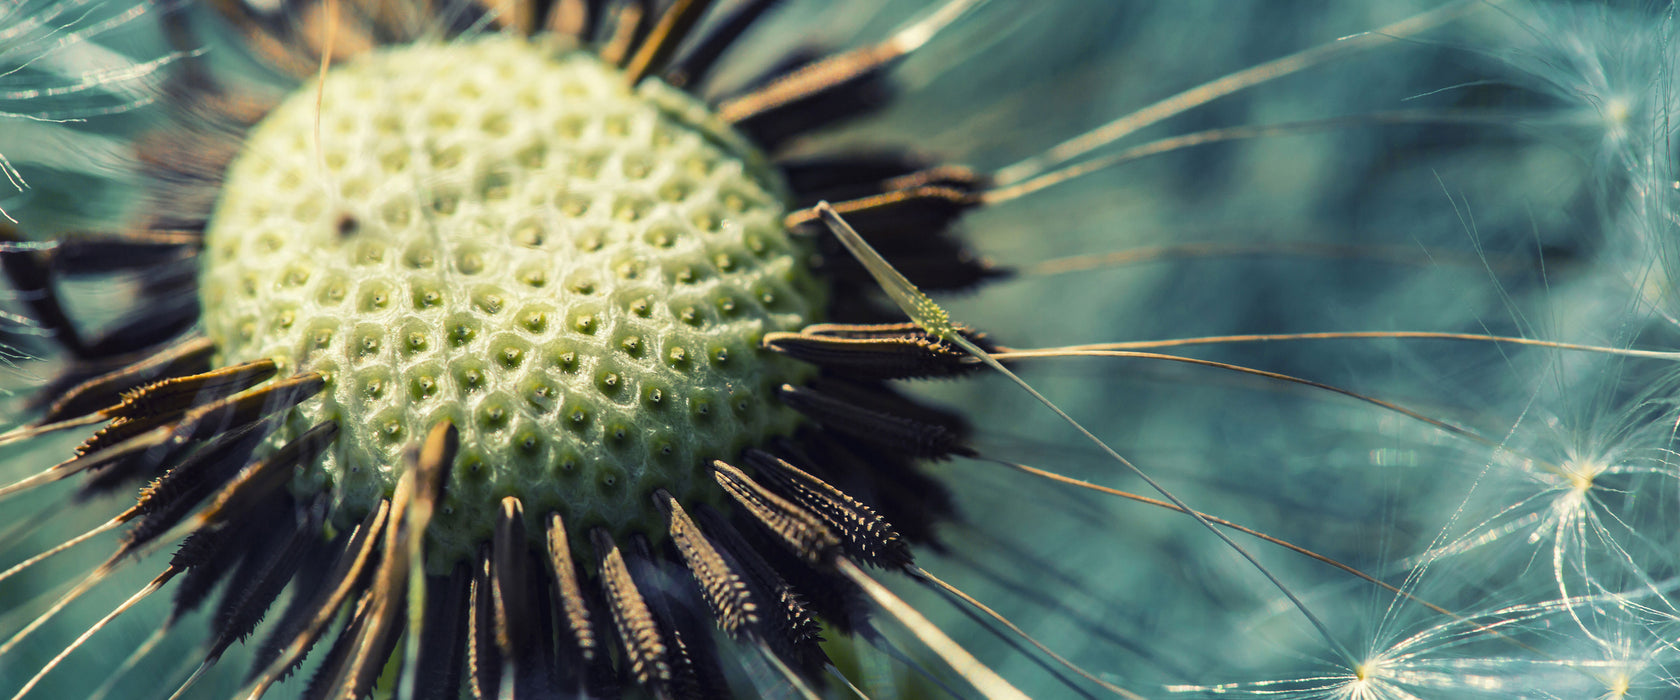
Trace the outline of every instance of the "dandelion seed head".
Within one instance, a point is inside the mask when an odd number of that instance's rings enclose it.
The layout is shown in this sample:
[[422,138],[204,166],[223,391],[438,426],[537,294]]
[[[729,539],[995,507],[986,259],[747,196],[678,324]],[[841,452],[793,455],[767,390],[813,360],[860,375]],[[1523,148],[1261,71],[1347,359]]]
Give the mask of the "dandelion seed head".
[[207,234],[201,290],[205,327],[228,363],[271,358],[287,370],[327,374],[329,389],[299,410],[278,443],[324,420],[338,420],[345,431],[314,468],[299,470],[296,489],[333,492],[337,517],[359,518],[396,488],[406,447],[438,421],[448,420],[462,429],[462,448],[430,542],[445,565],[488,537],[497,497],[517,493],[536,515],[556,511],[583,526],[662,532],[645,496],[659,487],[686,501],[707,493],[705,464],[793,429],[796,413],[774,402],[746,398],[807,377],[808,367],[760,349],[763,333],[794,330],[810,321],[823,295],[783,226],[783,186],[755,150],[696,101],[652,80],[630,89],[622,72],[585,52],[511,36],[391,49],[361,57],[330,72],[321,86],[303,85],[254,129],[231,173]]

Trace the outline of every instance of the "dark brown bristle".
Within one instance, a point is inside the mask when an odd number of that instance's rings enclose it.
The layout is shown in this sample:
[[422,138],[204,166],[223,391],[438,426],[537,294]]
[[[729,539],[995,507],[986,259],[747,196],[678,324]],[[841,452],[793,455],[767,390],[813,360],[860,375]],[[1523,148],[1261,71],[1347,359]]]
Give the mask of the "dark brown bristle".
[[953,435],[960,441],[965,440],[972,433],[972,428],[963,413],[934,405],[911,397],[898,390],[888,383],[844,380],[836,378],[819,378],[809,383],[811,388],[826,396],[870,410],[908,418],[925,424],[936,425]]
[[601,583],[626,659],[628,672],[639,684],[665,686],[672,680],[671,652],[645,599],[632,578],[622,552],[606,531],[597,528],[590,533],[600,564]]
[[491,573],[496,642],[500,650],[511,660],[515,651],[526,647],[531,641],[529,619],[531,603],[525,593],[525,536],[523,506],[517,498],[509,496],[502,499],[494,528],[492,542]]
[[149,384],[174,377],[201,373],[209,369],[209,361],[214,352],[214,344],[207,338],[198,337],[189,339],[113,371],[83,380],[74,386],[59,392],[43,391],[41,396],[58,396],[35,425],[44,425],[86,415],[98,410],[120,403],[124,394]]
[[264,359],[218,369],[196,375],[153,382],[124,395],[121,403],[105,411],[111,418],[131,420],[180,414],[193,407],[243,391],[273,377],[278,370],[274,360]]
[[[894,323],[849,324],[831,323],[812,324],[801,329],[800,333],[817,336],[844,339],[890,339],[905,338],[934,340],[924,329],[912,322]],[[987,350],[996,348],[987,338],[985,334],[963,324],[955,323],[951,327],[968,340]]]
[[935,162],[911,150],[877,149],[815,155],[802,154],[785,157],[776,161],[794,194],[796,202],[801,209],[814,206],[820,201],[846,201],[879,194],[889,190],[884,184],[899,177],[924,170]]
[[318,373],[308,372],[277,381],[251,391],[197,407],[187,412],[170,433],[171,440],[176,443],[199,439],[258,421],[269,416],[283,413],[317,393],[325,387],[325,378]]
[[490,26],[498,30],[513,32],[523,36],[530,36],[535,32],[539,19],[538,14],[540,9],[536,0],[471,0],[475,10],[483,15]]
[[197,271],[188,265],[174,268],[162,268],[163,276],[143,278],[139,295],[143,300],[136,310],[128,314],[120,324],[98,336],[88,343],[85,353],[86,358],[110,358],[140,352],[172,340],[191,329],[197,322],[200,311],[192,281]]
[[821,628],[799,594],[767,563],[756,549],[718,511],[702,503],[696,510],[696,515],[704,532],[708,534],[720,553],[750,584],[767,606],[761,610],[764,616],[762,637],[774,652],[798,668],[814,674],[830,662],[821,648]]
[[746,628],[759,625],[761,604],[745,580],[712,544],[674,498],[661,488],[654,493],[655,503],[665,515],[671,538],[700,588],[716,619],[719,627],[732,638],[738,637]]
[[917,330],[897,337],[856,338],[823,336],[806,330],[797,333],[779,332],[766,334],[762,341],[765,346],[799,360],[820,366],[846,376],[870,380],[884,380],[952,377],[975,372],[981,365],[969,361],[969,354]]
[[377,564],[391,509],[391,502],[383,499],[376,509],[364,518],[343,548],[316,596],[312,597],[302,624],[293,629],[286,629],[287,635],[269,641],[280,651],[253,675],[253,686],[258,693],[300,665],[309,649],[317,642],[348,601],[354,598],[366,602],[365,591],[369,572]]
[[502,680],[503,661],[496,639],[493,584],[491,576],[491,554],[488,547],[484,547],[475,568],[469,599],[469,619],[467,629],[466,668],[470,689],[475,700],[486,700],[499,697]]
[[550,584],[560,628],[558,636],[561,679],[562,686],[578,690],[579,696],[602,697],[616,693],[617,675],[613,667],[605,623],[601,618],[606,606],[600,602],[592,589],[586,589],[561,515],[550,512],[546,529]]
[[622,0],[612,14],[613,22],[611,33],[599,49],[599,55],[603,61],[622,67],[629,60],[631,51],[640,41],[648,14],[648,9],[645,0]]
[[712,0],[671,0],[640,45],[630,57],[625,70],[627,80],[632,87],[651,73],[661,71],[677,47],[697,23],[710,5]]
[[209,596],[215,585],[233,571],[247,551],[241,542],[231,536],[237,533],[238,528],[201,528],[190,533],[181,543],[171,558],[169,567],[183,569],[185,574],[175,588],[173,606],[169,617],[163,626],[171,626],[181,618],[198,608]]
[[716,62],[754,22],[779,0],[746,0],[731,7],[722,17],[711,23],[710,28],[697,40],[692,48],[680,56],[662,76],[667,83],[679,88],[691,88],[704,84]]
[[[264,529],[259,543],[231,577],[239,583],[227,588],[213,618],[212,641],[206,663],[219,658],[233,643],[244,640],[256,627],[305,562],[314,560],[310,553],[326,545],[322,535],[326,511],[326,500],[318,499],[313,505],[299,513],[283,512],[271,521],[277,524]],[[277,500],[282,506],[291,506],[289,499]]]
[[693,596],[693,587],[682,585],[664,561],[654,557],[646,535],[632,534],[625,550],[626,563],[633,579],[647,602],[653,617],[668,645],[673,672],[671,680],[662,690],[673,699],[690,700],[722,700],[729,697],[709,625],[700,625],[695,612],[705,606]]
[[584,44],[591,42],[597,32],[604,10],[605,0],[555,0],[546,23],[549,31],[558,35],[574,37]]
[[496,643],[502,659],[512,666],[513,677],[503,682],[512,682],[516,697],[535,697],[551,690],[552,683],[545,657],[545,647],[549,646],[540,633],[537,618],[546,615],[546,596],[534,595],[543,589],[531,586],[530,559],[523,507],[518,499],[510,496],[502,499],[493,532],[491,554],[492,608]]
[[301,700],[338,700],[335,690],[336,680],[352,662],[353,657],[357,651],[356,641],[369,622],[373,606],[371,591],[365,591],[351,608],[349,618],[322,657],[320,665],[315,670],[301,695]]
[[[821,620],[823,628],[850,635],[868,615],[866,602],[854,585],[833,575],[833,556],[820,563],[812,563],[784,544],[780,537],[764,528],[754,517],[737,512],[734,525],[773,570],[777,572],[799,596],[802,603],[815,617]],[[837,554],[841,551],[837,544],[833,551]]]
[[468,608],[472,578],[468,564],[464,562],[456,565],[448,577],[434,577],[428,582],[417,658],[412,661],[415,674],[414,700],[458,700],[467,643]]
[[713,461],[714,479],[760,526],[801,559],[813,565],[824,566],[840,547],[838,539],[816,516],[762,486],[735,467],[721,461]]
[[925,474],[912,458],[889,451],[872,448],[857,441],[829,435],[816,434],[805,436],[811,446],[801,460],[827,475],[842,488],[865,498],[894,525],[905,539],[918,544],[940,548],[934,529],[937,524],[951,520],[957,515],[950,492],[942,482]]
[[547,531],[547,549],[561,603],[561,607],[568,638],[579,656],[586,662],[594,661],[602,651],[599,647],[600,643],[591,623],[589,609],[583,591],[577,566],[573,560],[571,547],[562,517],[557,513],[550,513]]
[[[283,610],[273,621],[268,632],[256,647],[244,680],[248,682],[255,680],[307,626],[317,611],[315,607],[326,586],[334,564],[345,556],[346,549],[352,540],[352,531],[340,531],[332,538],[323,542],[320,548],[309,553],[309,561],[300,567],[291,587],[291,597]],[[211,535],[226,538],[231,532],[231,528],[205,530],[201,528],[192,537]]]
[[766,481],[778,487],[820,518],[834,531],[843,537],[843,542],[849,555],[877,567],[899,569],[914,563],[908,546],[893,526],[867,505],[774,455],[750,448],[746,454],[748,461]]
[[[396,596],[406,595],[406,589],[377,584],[366,589],[355,607],[355,616],[345,630],[349,640],[348,649],[341,658],[337,658],[337,642],[318,671],[317,678],[324,679],[325,694],[319,697],[337,700],[358,700],[369,695],[386,661],[392,657],[406,622]],[[323,675],[330,667],[332,675]]]
[[241,514],[276,496],[288,486],[297,466],[311,463],[334,441],[340,428],[337,423],[325,422],[312,427],[285,443],[278,449],[258,462],[246,466],[217,497],[198,516],[201,523],[210,524],[237,517]]
[[380,549],[381,556],[357,605],[354,636],[348,654],[334,666],[331,655],[321,671],[331,670],[331,676],[323,676],[329,695],[336,700],[356,700],[368,694],[394,651],[408,621],[407,604],[410,592],[410,577],[422,569],[423,545],[434,509],[455,454],[458,436],[452,424],[446,421],[433,426],[421,446],[404,456],[407,463],[395,488]]
[[902,49],[888,42],[860,48],[803,65],[743,95],[728,99],[717,107],[718,115],[751,136],[764,148],[771,151],[790,137],[868,112],[884,104],[889,93],[884,80],[885,70],[905,54]]
[[131,419],[117,420],[90,438],[78,449],[77,458],[86,462],[78,468],[83,469],[155,447],[169,446],[176,447],[252,424],[266,417],[285,411],[318,392],[324,385],[324,379],[316,372],[294,376],[242,394],[237,394],[205,403],[193,404],[186,412],[164,411],[138,415]]
[[[946,185],[923,185],[845,201],[835,202],[830,205],[867,240],[874,243],[904,236],[925,236],[944,230],[966,211],[979,203],[971,191],[958,186]],[[820,222],[816,210],[807,208],[789,213],[784,219],[784,225],[790,228],[819,226]]]
[[859,405],[815,388],[784,385],[781,390],[782,402],[826,428],[856,439],[920,458],[935,459],[972,453],[961,442],[961,437],[946,426]]
[[199,502],[233,478],[249,456],[266,436],[266,432],[252,426],[218,437],[202,447],[142,490],[136,504],[137,514],[130,529],[126,531],[116,556],[126,556],[158,537],[190,515]]
[[201,239],[196,231],[140,230],[129,232],[108,232],[68,234],[58,239],[57,245],[45,253],[48,263],[54,272],[65,277],[106,274],[122,271],[136,270],[145,271],[159,267],[191,263]]

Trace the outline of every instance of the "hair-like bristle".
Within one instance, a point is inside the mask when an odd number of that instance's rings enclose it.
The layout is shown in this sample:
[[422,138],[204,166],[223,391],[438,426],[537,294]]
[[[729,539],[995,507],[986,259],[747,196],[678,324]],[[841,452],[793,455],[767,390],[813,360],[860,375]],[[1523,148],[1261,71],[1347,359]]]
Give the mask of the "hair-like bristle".
[[668,646],[673,673],[665,691],[673,698],[703,700],[724,699],[730,697],[709,625],[700,625],[696,612],[704,608],[692,586],[683,585],[664,561],[654,556],[646,536],[633,533],[625,550],[626,564]]
[[603,697],[616,694],[617,676],[613,666],[606,620],[606,606],[592,586],[587,588],[562,518],[558,513],[550,513],[546,533],[550,586],[562,629],[558,631],[559,683],[565,688],[577,690],[579,694],[592,697]]
[[327,544],[322,535],[326,513],[326,502],[321,498],[299,512],[288,512],[294,507],[289,498],[274,501],[279,507],[260,513],[266,516],[272,513],[274,525],[262,529],[246,557],[233,572],[230,579],[240,583],[227,588],[212,618],[211,642],[204,664],[213,664],[233,643],[243,640],[252,633],[304,563],[318,559],[313,554]]
[[577,654],[586,663],[594,661],[598,655],[604,653],[592,624],[588,604],[584,594],[577,565],[573,560],[569,538],[562,517],[557,513],[550,513],[547,531],[547,549],[567,632],[566,637]]
[[915,171],[889,178],[881,183],[883,192],[908,191],[925,187],[943,187],[965,192],[975,192],[990,186],[991,178],[963,165],[945,163],[928,166]]
[[44,251],[49,267],[60,277],[73,277],[128,272],[148,273],[161,268],[195,263],[195,249],[201,242],[198,232],[178,230],[139,230],[120,232],[96,232],[65,234],[50,250]]
[[260,697],[267,688],[301,664],[305,655],[321,637],[330,623],[353,596],[359,600],[365,598],[359,594],[366,586],[366,574],[376,562],[386,532],[391,506],[390,500],[382,500],[374,511],[368,514],[349,537],[317,594],[299,618],[304,621],[294,628],[288,625],[277,628],[276,634],[285,631],[285,637],[276,636],[268,642],[279,652],[253,673],[244,696],[250,698]]
[[606,0],[555,0],[549,14],[546,25],[549,31],[558,35],[574,37],[582,43],[588,43],[595,37],[601,21]]
[[778,332],[766,334],[762,341],[766,347],[850,378],[881,381],[885,380],[953,377],[971,373],[981,366],[970,361],[967,353],[935,339],[918,329],[893,335],[879,335],[872,337],[848,337],[823,334],[808,328],[798,332]]
[[672,652],[642,594],[631,575],[622,551],[605,530],[593,529],[591,539],[599,559],[601,584],[627,663],[627,671],[638,683],[657,687],[668,685],[673,678],[673,670],[670,656]]
[[492,608],[496,643],[501,657],[513,673],[503,682],[511,682],[517,697],[535,697],[554,692],[547,651],[550,645],[543,635],[539,618],[547,616],[546,595],[535,595],[544,589],[532,586],[531,557],[526,536],[523,506],[516,497],[502,498],[492,537],[491,558]]
[[491,554],[488,547],[481,547],[481,552],[475,565],[468,603],[469,617],[467,625],[466,670],[469,686],[475,700],[486,700],[499,697],[504,664],[496,638],[493,584],[491,576]]
[[[928,236],[945,230],[969,209],[978,204],[971,190],[959,185],[940,184],[936,185],[919,185],[832,204],[833,209],[848,220],[871,244],[887,247],[887,242],[900,238]],[[805,208],[787,214],[783,223],[789,228],[805,228],[811,231],[820,230],[821,222],[815,208]]]
[[633,86],[650,74],[662,71],[679,45],[698,22],[711,4],[711,0],[671,0],[652,27],[645,38],[628,59],[625,72],[627,82]]
[[722,461],[713,461],[714,478],[754,522],[777,539],[780,544],[809,564],[824,567],[840,548],[839,540],[816,516],[762,486],[737,468]]
[[141,491],[136,504],[137,512],[132,525],[124,534],[116,556],[126,555],[149,543],[192,514],[202,500],[235,477],[246,460],[266,436],[266,432],[253,426],[236,430],[217,437],[172,468]]
[[778,444],[778,450],[800,458],[800,463],[808,466],[844,491],[868,502],[890,522],[905,539],[917,544],[939,546],[934,530],[938,524],[952,520],[959,514],[949,489],[943,482],[928,475],[914,459],[839,436],[818,433],[806,436],[808,450],[789,443]]
[[81,380],[76,384],[60,391],[42,391],[41,397],[56,396],[53,402],[32,425],[43,426],[84,416],[121,403],[125,394],[146,385],[172,378],[203,373],[209,370],[210,359],[214,352],[214,345],[208,338],[199,337],[188,339],[123,367]]
[[660,76],[673,87],[693,89],[704,85],[718,59],[769,9],[780,0],[744,0],[729,7],[723,16],[714,20],[705,33],[698,37],[691,48],[679,56]]
[[972,454],[971,450],[962,444],[960,435],[948,426],[861,405],[853,401],[836,397],[831,384],[822,388],[784,385],[779,392],[783,402],[826,428],[855,439],[920,458],[935,459]]
[[826,653],[821,650],[821,628],[800,596],[720,512],[702,503],[696,510],[696,515],[705,534],[709,535],[719,554],[758,593],[754,597],[767,603],[761,610],[763,618],[761,635],[772,651],[804,671],[814,673],[829,663]]
[[761,603],[747,581],[716,548],[671,495],[663,489],[658,489],[652,498],[667,518],[668,532],[708,603],[720,628],[732,638],[759,624]]
[[414,700],[458,700],[467,648],[470,593],[472,577],[468,563],[463,562],[456,565],[448,577],[433,577],[427,584],[417,657],[411,660],[415,683],[412,689]]
[[264,359],[216,369],[193,376],[161,380],[124,394],[120,403],[105,410],[105,414],[113,419],[133,421],[150,418],[153,426],[171,416],[179,415],[196,406],[241,392],[273,377],[278,370],[274,360]]
[[891,93],[883,76],[888,68],[906,53],[890,41],[842,53],[801,65],[746,93],[728,97],[718,106],[718,115],[752,137],[769,152],[791,137],[870,112],[883,106]]
[[599,54],[603,61],[622,67],[629,59],[633,48],[639,43],[647,25],[649,10],[646,0],[621,0],[610,14],[612,20],[611,31],[600,45]]
[[747,460],[767,482],[777,487],[824,521],[830,529],[839,534],[848,554],[853,557],[880,568],[897,569],[913,564],[913,556],[908,546],[893,526],[867,505],[776,456],[758,449],[749,449],[746,453]]

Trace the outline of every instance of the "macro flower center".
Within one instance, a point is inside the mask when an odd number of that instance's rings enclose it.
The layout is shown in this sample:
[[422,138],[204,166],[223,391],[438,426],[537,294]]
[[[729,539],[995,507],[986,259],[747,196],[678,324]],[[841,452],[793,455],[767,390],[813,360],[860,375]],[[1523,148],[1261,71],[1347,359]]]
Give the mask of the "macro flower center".
[[284,372],[317,371],[328,377],[327,389],[289,415],[276,444],[322,421],[337,421],[340,436],[317,462],[300,470],[293,487],[300,492],[330,491],[336,521],[359,517],[393,492],[410,448],[445,419],[460,429],[460,449],[427,542],[433,559],[445,567],[489,538],[499,498],[518,496],[531,514],[560,513],[575,527],[658,533],[665,528],[648,495],[660,487],[684,502],[713,498],[708,463],[794,429],[798,415],[771,398],[779,386],[804,380],[811,370],[760,349],[763,334],[800,328],[821,308],[825,292],[806,265],[810,253],[784,230],[785,188],[764,157],[696,100],[653,79],[631,88],[623,72],[585,51],[516,37],[495,37],[384,49],[333,67],[322,81],[298,88],[254,128],[231,168],[206,236],[201,291],[204,328],[227,363],[273,358]]

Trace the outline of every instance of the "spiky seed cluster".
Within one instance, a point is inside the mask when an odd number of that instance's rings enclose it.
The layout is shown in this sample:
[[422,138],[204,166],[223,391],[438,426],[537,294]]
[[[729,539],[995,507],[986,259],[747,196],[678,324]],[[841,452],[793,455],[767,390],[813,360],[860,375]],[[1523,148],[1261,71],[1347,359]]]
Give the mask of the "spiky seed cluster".
[[461,427],[461,450],[428,541],[446,562],[487,540],[498,498],[517,494],[532,513],[559,512],[577,526],[659,532],[664,524],[646,498],[660,487],[684,502],[713,492],[706,464],[793,428],[797,414],[763,397],[810,375],[807,366],[759,349],[761,336],[807,324],[824,300],[801,251],[782,228],[784,188],[757,152],[692,98],[651,79],[630,90],[621,72],[588,53],[503,35],[445,45],[416,45],[371,53],[332,71],[321,85],[299,89],[254,129],[234,165],[207,234],[201,278],[205,328],[227,363],[273,358],[285,372],[320,371],[330,387],[291,417],[291,434],[327,420],[341,424],[343,433],[315,468],[301,471],[297,488],[312,492],[331,486],[337,513],[356,518],[394,491],[406,448],[444,419]]

